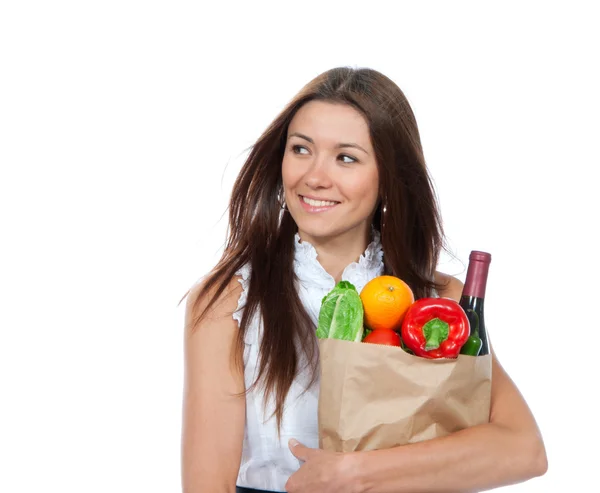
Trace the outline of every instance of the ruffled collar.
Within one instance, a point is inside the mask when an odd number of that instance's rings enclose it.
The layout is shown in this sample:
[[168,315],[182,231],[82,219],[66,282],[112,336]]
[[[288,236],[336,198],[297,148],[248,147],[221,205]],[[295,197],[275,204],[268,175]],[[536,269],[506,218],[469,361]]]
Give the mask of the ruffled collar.
[[[317,259],[317,252],[313,245],[305,241],[301,241],[298,232],[295,236],[295,248],[294,269],[297,277],[302,283],[317,286],[329,290],[335,286],[335,280],[322,266]],[[372,241],[357,262],[350,263],[343,271],[342,280],[346,280],[354,284],[359,293],[366,283],[373,278],[383,274],[384,267],[383,258],[383,251],[380,238],[380,233],[372,228]]]

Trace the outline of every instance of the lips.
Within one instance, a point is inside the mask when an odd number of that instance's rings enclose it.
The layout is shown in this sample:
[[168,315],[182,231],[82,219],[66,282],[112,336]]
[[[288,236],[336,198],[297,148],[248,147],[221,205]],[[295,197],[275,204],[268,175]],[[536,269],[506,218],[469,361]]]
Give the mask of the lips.
[[312,207],[317,207],[321,208],[326,207],[331,207],[338,204],[340,202],[323,199],[310,198],[305,196],[300,195],[301,202]]
[[335,208],[340,202],[328,200],[312,198],[300,195],[299,198],[300,204],[302,208],[305,212],[312,213],[321,213],[326,212]]

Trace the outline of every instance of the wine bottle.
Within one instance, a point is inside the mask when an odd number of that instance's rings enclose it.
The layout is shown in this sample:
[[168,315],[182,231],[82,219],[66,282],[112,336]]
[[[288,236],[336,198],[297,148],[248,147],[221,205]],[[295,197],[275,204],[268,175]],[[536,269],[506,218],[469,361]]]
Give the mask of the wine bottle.
[[472,251],[469,257],[469,261],[466,278],[459,304],[465,312],[469,320],[470,326],[470,337],[461,349],[461,354],[468,354],[476,356],[489,354],[489,344],[484,319],[484,304],[485,294],[490,262],[491,264],[491,254],[480,251]]

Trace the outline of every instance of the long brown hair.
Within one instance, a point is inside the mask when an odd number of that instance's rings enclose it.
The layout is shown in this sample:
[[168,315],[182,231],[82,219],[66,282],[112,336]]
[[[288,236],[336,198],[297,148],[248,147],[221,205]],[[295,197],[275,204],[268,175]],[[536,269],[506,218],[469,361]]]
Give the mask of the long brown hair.
[[282,177],[281,169],[289,124],[300,107],[313,100],[350,105],[361,113],[367,121],[379,171],[380,202],[374,216],[373,226],[380,231],[386,273],[400,278],[409,284],[417,298],[431,296],[431,290],[439,288],[435,283],[434,275],[440,252],[444,246],[442,225],[433,186],[425,164],[418,128],[413,112],[404,94],[394,82],[374,69],[340,67],[326,71],[307,84],[274,120],[254,145],[234,185],[230,201],[228,237],[221,260],[205,279],[195,303],[210,292],[214,293],[205,310],[193,322],[195,326],[225,289],[242,266],[249,264],[251,271],[248,294],[239,329],[235,355],[239,358],[243,349],[245,333],[254,314],[260,314],[263,324],[258,377],[253,386],[261,382],[265,391],[265,400],[270,394],[275,396],[277,424],[280,428],[285,398],[299,367],[298,347],[305,354],[315,377],[318,362],[314,333],[315,329],[299,298],[293,269],[295,224],[290,214],[281,209]]

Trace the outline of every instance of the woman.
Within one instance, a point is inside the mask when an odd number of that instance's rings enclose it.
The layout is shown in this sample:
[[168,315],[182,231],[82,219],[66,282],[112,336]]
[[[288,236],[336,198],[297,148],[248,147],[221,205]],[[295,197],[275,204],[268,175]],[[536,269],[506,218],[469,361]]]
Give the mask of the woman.
[[400,89],[385,76],[371,69],[338,68],[325,72],[304,87],[256,142],[235,184],[230,203],[230,231],[223,257],[210,274],[190,290],[186,306],[185,383],[182,447],[182,476],[184,493],[251,491],[325,492],[478,491],[522,481],[544,473],[547,466],[544,445],[530,410],[494,355],[490,423],[466,429],[445,437],[390,449],[342,454],[318,450],[317,406],[318,396],[318,358],[315,330],[321,298],[340,280],[350,280],[359,291],[371,278],[386,273],[407,281],[417,298],[437,295],[460,299],[462,283],[435,270],[443,242],[442,227],[413,112]]

